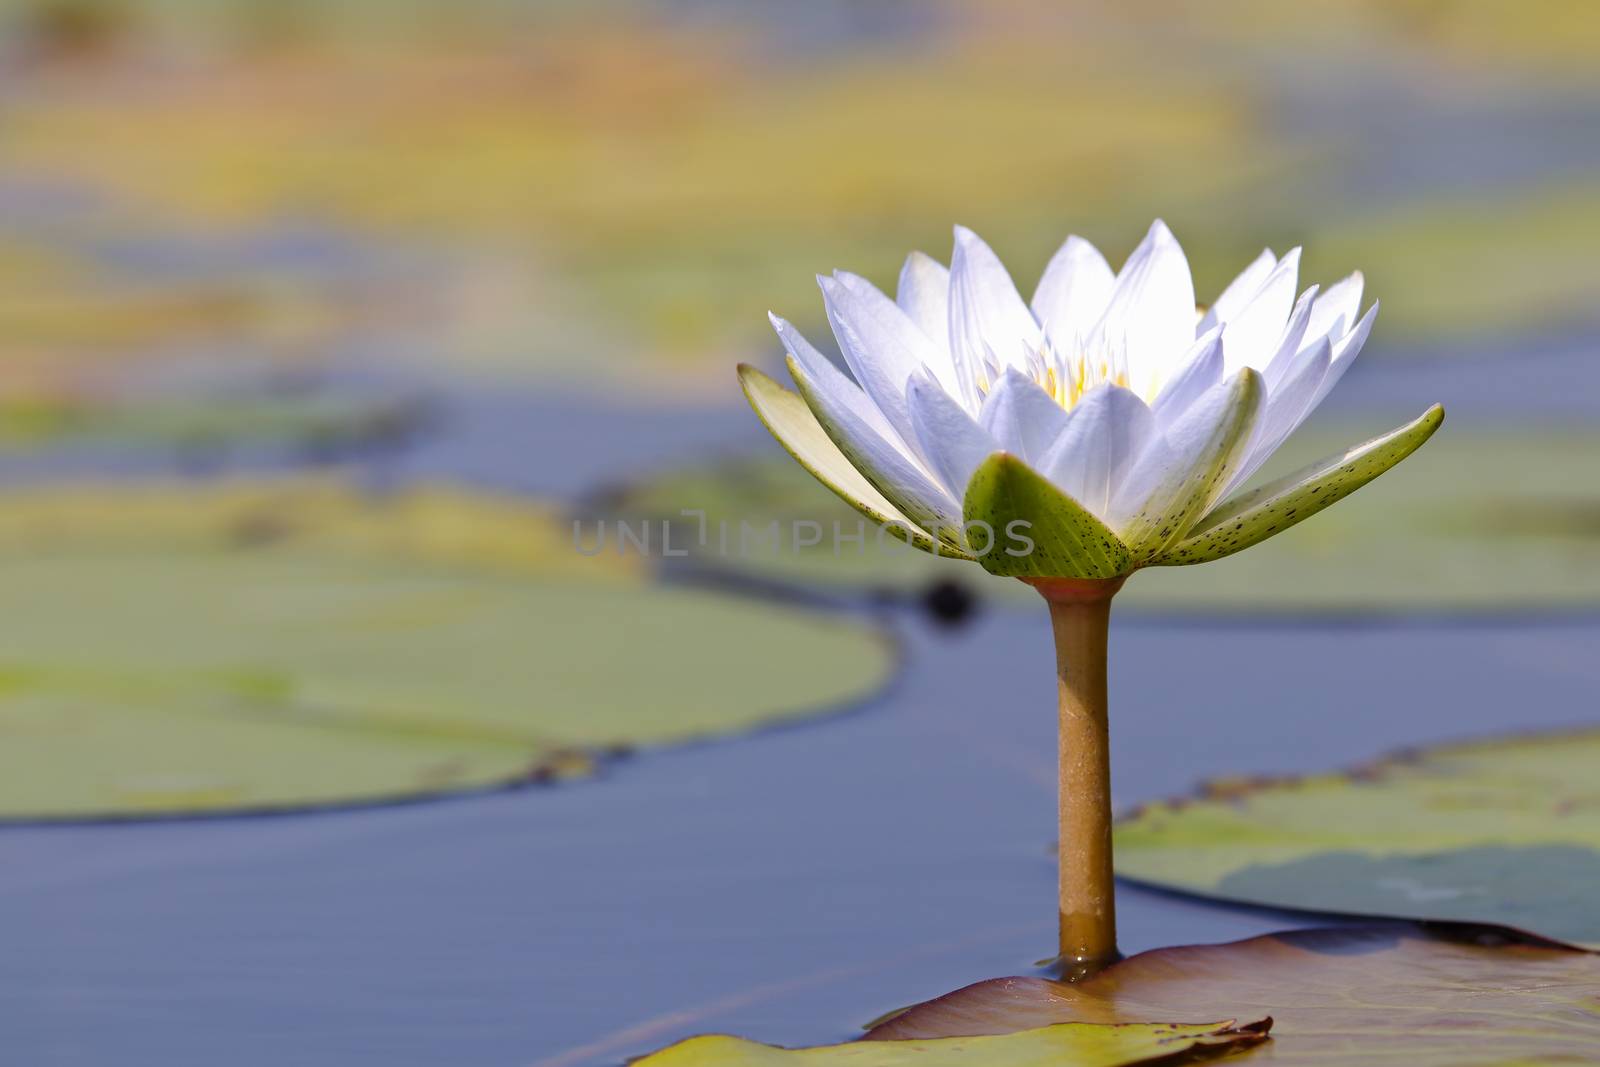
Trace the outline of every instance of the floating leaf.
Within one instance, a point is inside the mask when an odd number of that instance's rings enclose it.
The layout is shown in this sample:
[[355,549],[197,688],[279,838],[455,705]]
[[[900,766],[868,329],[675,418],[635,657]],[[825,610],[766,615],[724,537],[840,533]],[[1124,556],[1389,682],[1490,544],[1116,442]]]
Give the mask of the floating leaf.
[[946,1063],[981,1067],[1130,1067],[1141,1064],[1177,1064],[1209,1059],[1254,1046],[1266,1039],[1271,1020],[1240,1026],[1229,1020],[1200,1025],[1145,1023],[1121,1024],[1064,1023],[997,1036],[957,1037],[873,1043],[860,1042],[804,1049],[784,1049],[723,1035],[694,1037],[636,1061],[637,1067],[900,1067],[940,1067]]
[[869,1031],[873,1040],[905,1040],[1008,1033],[1063,1022],[1113,1023],[1137,1019],[1219,1015],[1273,1018],[1272,1043],[1256,1057],[1280,1065],[1395,1065],[1399,1067],[1471,1067],[1515,1063],[1592,1063],[1600,1060],[1600,956],[1549,942],[1518,939],[1509,930],[1448,924],[1441,927],[1395,924],[1283,933],[1227,944],[1161,949],[1135,955],[1076,985],[1025,977],[984,981],[909,1009]]
[[[1473,611],[1600,604],[1600,495],[1588,458],[1600,452],[1600,436],[1587,433],[1454,433],[1440,435],[1407,459],[1404,479],[1382,478],[1292,531],[1205,567],[1172,567],[1132,577],[1118,597],[1119,610],[1142,608],[1163,611]],[[836,503],[786,457],[681,471],[638,485],[613,502],[622,513],[675,516],[682,507],[704,508],[713,519],[754,515],[813,519],[827,529],[836,517],[853,529],[856,515]],[[975,569],[905,550],[892,540],[886,550],[846,543],[837,554],[827,537],[813,549],[704,559],[705,563],[810,584],[900,585],[911,588],[939,578],[981,581]],[[1343,431],[1336,437],[1295,435],[1272,464],[1273,471],[1293,470],[1358,435]],[[982,582],[983,593],[1035,604],[1037,595],[1019,583]]]
[[224,451],[233,446],[295,446],[307,452],[335,458],[354,451],[386,448],[423,428],[427,414],[421,402],[404,398],[347,396],[312,392],[281,397],[264,391],[217,395],[179,393],[173,396],[120,398],[107,402],[98,397],[79,398],[70,395],[48,403],[0,404],[0,448],[20,449],[70,441],[183,447],[203,459],[207,450]]
[[1600,910],[1595,907],[1594,886],[1600,883],[1600,731],[1440,747],[1396,756],[1345,774],[1213,785],[1199,798],[1147,806],[1117,828],[1118,874],[1161,885],[1248,903],[1356,914],[1501,923],[1600,948]]
[[0,578],[16,606],[0,626],[0,818],[59,818],[276,808],[391,799],[588,772],[607,751],[702,737],[845,707],[882,683],[893,655],[874,630],[797,610],[647,583],[635,555],[583,556],[546,512],[518,503],[432,490],[368,500],[328,485],[295,482],[208,490],[103,488],[12,493],[0,505]]

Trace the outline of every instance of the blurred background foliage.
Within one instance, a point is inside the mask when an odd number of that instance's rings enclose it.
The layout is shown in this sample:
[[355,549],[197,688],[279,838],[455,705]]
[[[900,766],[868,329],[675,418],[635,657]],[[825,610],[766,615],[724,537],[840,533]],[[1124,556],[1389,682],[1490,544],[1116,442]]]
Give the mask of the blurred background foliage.
[[[1304,284],[1362,269],[1385,308],[1368,355],[1285,463],[1312,458],[1444,399],[1453,422],[1416,464],[1313,525],[1234,560],[1133,582],[1125,602],[1167,610],[1464,610],[1589,605],[1600,599],[1593,434],[1600,327],[1600,10],[1590,3],[1364,0],[1333,4],[871,0],[599,0],[0,0],[0,477],[9,483],[85,482],[71,494],[10,495],[0,510],[94,533],[88,545],[57,537],[0,538],[0,567],[55,611],[51,641],[12,641],[0,726],[43,745],[39,723],[79,722],[47,744],[103,746],[104,711],[123,645],[146,649],[166,691],[209,716],[225,756],[242,705],[215,671],[317,690],[319,648],[350,654],[326,669],[354,694],[347,705],[243,702],[252,730],[265,713],[295,752],[307,714],[374,722],[393,712],[380,651],[437,679],[431,702],[402,716],[447,731],[478,731],[484,714],[526,718],[511,764],[758,725],[803,709],[832,710],[876,690],[894,664],[857,630],[821,630],[791,602],[711,606],[669,580],[775,580],[788,597],[877,589],[894,598],[970,577],[942,561],[783,550],[756,558],[629,561],[624,585],[474,573],[431,555],[423,568],[458,595],[392,617],[396,542],[374,543],[364,564],[327,546],[447,527],[481,548],[536,530],[543,559],[564,553],[568,519],[668,521],[697,506],[715,520],[854,519],[792,466],[743,409],[731,365],[777,362],[764,311],[775,308],[827,343],[814,273],[848,267],[890,287],[909,248],[947,258],[952,222],[973,226],[1000,250],[1025,291],[1067,232],[1084,233],[1119,263],[1155,214],[1183,239],[1205,300],[1263,247],[1305,243]],[[299,472],[310,465],[348,474],[336,505],[298,496],[276,506],[329,539],[193,544],[174,534],[176,516],[205,530],[221,499],[201,476]],[[330,759],[321,780],[157,792],[132,808],[273,804],[333,795],[343,770]],[[355,628],[307,610],[308,641],[253,613],[264,590],[326,584],[333,575],[364,614]],[[137,615],[168,580],[172,612],[137,643],[71,620],[109,601]],[[779,686],[758,667],[783,640],[829,651],[833,678]],[[396,506],[419,481],[538,496],[536,517],[509,518],[471,494]],[[0,798],[0,813],[122,806],[101,782],[94,796]],[[363,795],[417,789],[410,752],[374,770]],[[505,780],[507,754],[496,748],[457,784]],[[105,476],[161,476],[155,495],[105,490]],[[478,633],[484,656],[462,671],[448,649]],[[523,678],[506,708],[484,678]],[[68,759],[18,747],[24,768]],[[671,681],[691,661],[696,687]]]
[[[398,799],[605,773],[626,753],[872,706],[854,722],[659,760],[572,791],[337,819],[96,831],[10,828],[5,902],[19,941],[0,993],[15,1003],[18,1048],[167,1063],[238,1061],[244,1032],[263,1061],[359,1047],[395,1062],[524,1062],[555,1045],[563,1063],[611,1063],[659,1044],[632,1024],[759,1031],[788,1045],[1038,956],[1039,927],[989,951],[962,939],[1049,899],[1047,790],[1056,787],[1042,608],[1028,591],[943,560],[818,547],[728,558],[693,538],[695,522],[856,521],[767,438],[734,384],[741,359],[781,373],[768,308],[831,347],[813,274],[846,267],[889,288],[908,249],[947,258],[954,222],[984,234],[1027,290],[1067,232],[1084,234],[1119,264],[1155,215],[1173,225],[1207,299],[1260,250],[1304,243],[1303,286],[1361,269],[1384,310],[1361,360],[1263,478],[1445,404],[1445,429],[1402,469],[1285,536],[1219,563],[1136,576],[1119,600],[1119,801],[1175,794],[1194,776],[1310,769],[1449,734],[1567,724],[1593,708],[1593,607],[1600,602],[1600,3],[1541,0],[0,0],[0,589],[0,821],[231,812]],[[1124,948],[1241,936],[1280,923],[1123,894]],[[653,559],[619,551],[618,519],[654,533]],[[83,1027],[84,1004],[123,1006]],[[686,557],[663,559],[663,520]]]
[[1485,336],[1592,327],[1600,293],[1589,259],[1600,234],[1600,139],[1595,136],[1600,13],[1587,3],[1372,0],[1327,5],[1007,2],[625,3],[381,0],[8,0],[0,67],[0,317],[9,404],[35,408],[103,383],[106,364],[183,356],[305,364],[357,352],[613,390],[727,396],[727,364],[773,348],[761,312],[772,307],[813,328],[822,322],[812,274],[845,266],[888,284],[907,248],[947,255],[950,222],[970,224],[994,243],[1027,286],[1063,234],[1081,230],[1119,261],[1157,210],[1185,240],[1203,292],[1213,292],[1263,245],[1307,244],[1306,277],[1330,280],[1360,265],[1386,304],[1378,348],[1392,353],[1412,342],[1482,347]]

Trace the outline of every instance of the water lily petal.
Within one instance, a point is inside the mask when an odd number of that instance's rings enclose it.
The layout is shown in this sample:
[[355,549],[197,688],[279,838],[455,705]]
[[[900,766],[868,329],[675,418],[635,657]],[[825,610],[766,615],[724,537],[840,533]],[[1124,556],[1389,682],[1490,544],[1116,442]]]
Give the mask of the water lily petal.
[[1318,287],[1313,285],[1301,295],[1290,314],[1281,336],[1276,352],[1262,370],[1264,382],[1270,392],[1278,387],[1292,367],[1297,364],[1297,358],[1313,346],[1304,343],[1310,319],[1317,297]]
[[1264,391],[1259,373],[1247,367],[1206,393],[1171,425],[1160,428],[1113,497],[1108,522],[1127,545],[1136,564],[1156,555],[1184,535],[1215,502],[1244,457]]
[[1180,245],[1163,222],[1157,220],[1117,277],[1108,306],[1091,335],[1088,348],[1093,359],[1118,352],[1125,354],[1130,386],[1141,395],[1151,395],[1193,343],[1195,336],[1195,299],[1189,266]]
[[1244,460],[1230,479],[1225,492],[1230,492],[1246,482],[1308,416],[1331,364],[1331,346],[1324,338],[1310,350],[1297,357],[1297,362],[1278,387],[1269,391]]
[[974,471],[992,453],[1003,450],[1003,446],[953,398],[926,375],[913,378],[908,388],[908,399],[912,421],[923,452],[934,472],[956,500],[962,497]]
[[856,379],[905,442],[914,440],[905,404],[905,388],[911,377],[925,366],[938,375],[941,363],[951,372],[932,342],[893,301],[861,277],[840,271],[832,278],[818,277],[824,296],[827,313],[845,359]]
[[984,568],[997,575],[1029,577],[1112,578],[1128,572],[1129,551],[1098,518],[1020,459],[1006,452],[990,456],[973,475],[964,500],[964,513],[969,526],[969,541],[976,542],[985,536],[975,524],[993,535],[990,545],[973,544],[973,551]]
[[1333,345],[1330,367],[1311,404],[1313,411],[1335,386],[1358,356],[1370,334],[1380,305],[1376,301],[1351,331]]
[[957,225],[951,269],[950,306],[950,337],[953,356],[960,380],[956,394],[965,400],[971,412],[977,412],[980,402],[978,383],[990,380],[985,368],[992,363],[999,367],[1025,366],[1028,355],[1041,349],[1043,337],[1038,325],[997,255],[976,234],[965,228]]
[[857,388],[829,364],[815,377],[792,354],[788,361],[789,370],[805,402],[842,453],[881,494],[920,527],[946,543],[962,549],[960,508],[953,496],[898,444],[876,431],[860,413],[860,405],[851,397],[850,390]]
[[1218,559],[1249,547],[1292,526],[1345,497],[1388,470],[1419,448],[1443,422],[1444,410],[1436,404],[1413,422],[1312,464],[1285,477],[1231,499],[1205,517],[1185,539],[1150,561],[1154,565],[1185,565]]
[[1065,429],[1070,415],[1032,379],[1009,367],[985,399],[979,418],[980,425],[1005,449],[1033,463],[1049,448]]
[[1301,250],[1297,246],[1283,257],[1268,276],[1256,294],[1226,322],[1223,337],[1226,375],[1247,367],[1263,370],[1277,350],[1296,297]]
[[1197,328],[1197,333],[1203,333],[1228,320],[1245,306],[1257,292],[1278,263],[1278,259],[1270,248],[1265,250],[1233,279],[1206,311]]
[[1157,419],[1148,406],[1129,389],[1105,383],[1089,391],[1072,410],[1065,429],[1035,465],[1039,472],[1100,518],[1108,515],[1114,493],[1157,432]]
[[1180,416],[1202,395],[1222,380],[1224,363],[1221,344],[1222,326],[1217,325],[1201,335],[1179,363],[1175,372],[1162,388],[1151,406],[1159,421],[1166,423]]
[[[922,252],[912,252],[907,258],[899,275],[896,302],[912,321],[949,356],[949,305],[950,273],[947,267]],[[953,365],[950,379],[954,381]]]
[[849,406],[856,418],[866,424],[874,433],[897,446],[907,458],[915,460],[915,453],[911,445],[901,443],[899,435],[878,406],[856,383],[851,381],[822,353],[817,349],[789,322],[769,311],[769,319],[790,358],[798,362],[808,375],[833,394],[836,402]]
[[1307,341],[1314,341],[1326,336],[1336,342],[1348,333],[1356,321],[1364,286],[1364,276],[1359,270],[1327,288],[1317,300],[1312,312],[1306,332]]
[[801,397],[753,367],[742,363],[738,369],[741,387],[759,418],[790,455],[820,482],[871,521],[923,551],[955,555],[954,549],[940,545],[874,488],[835,445]]
[[1081,345],[1087,338],[1109,302],[1115,282],[1115,275],[1102,254],[1088,241],[1075,235],[1069,237],[1048,263],[1031,301],[1032,310],[1047,335],[1060,347]]

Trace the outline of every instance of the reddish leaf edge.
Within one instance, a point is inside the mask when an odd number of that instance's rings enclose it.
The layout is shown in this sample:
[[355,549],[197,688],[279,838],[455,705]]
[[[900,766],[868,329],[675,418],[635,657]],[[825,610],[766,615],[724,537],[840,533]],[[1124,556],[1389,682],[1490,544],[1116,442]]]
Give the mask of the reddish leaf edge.
[[[1325,927],[1291,929],[1228,942],[1174,946],[1152,949],[1121,959],[1081,981],[1087,982],[1103,978],[1114,980],[1119,968],[1178,949],[1241,946],[1270,941],[1287,942],[1303,948],[1333,952],[1345,950],[1374,938],[1411,936],[1450,943],[1467,944],[1490,949],[1511,946],[1527,946],[1586,955],[1600,955],[1597,951],[1514,927],[1461,921],[1394,920]],[[978,989],[1019,989],[1043,987],[1053,988],[1072,983],[1036,976],[1013,976],[981,980],[926,1001],[889,1013],[874,1021],[858,1041],[888,1041],[916,1039],[916,1033],[901,1034],[901,1030],[917,1027],[921,1012],[936,1011],[957,998],[965,999]],[[1270,1030],[1271,1017],[1265,1020]]]

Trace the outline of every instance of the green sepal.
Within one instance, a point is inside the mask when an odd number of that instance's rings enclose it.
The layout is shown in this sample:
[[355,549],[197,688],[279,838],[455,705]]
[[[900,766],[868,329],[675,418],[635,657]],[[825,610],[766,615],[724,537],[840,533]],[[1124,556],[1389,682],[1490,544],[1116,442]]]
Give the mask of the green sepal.
[[1228,408],[1190,464],[1178,469],[1172,482],[1151,493],[1146,508],[1118,526],[1136,566],[1144,566],[1184,538],[1193,525],[1217,502],[1247,452],[1265,391],[1260,373],[1245,367],[1228,384]]
[[1319,461],[1257,489],[1233,497],[1204,518],[1185,539],[1149,563],[1158,566],[1186,565],[1220,559],[1276,535],[1340,500],[1398,464],[1428,440],[1444,419],[1443,407],[1436,404],[1413,422]]
[[[995,575],[1030,578],[1115,578],[1131,570],[1128,548],[1108,527],[1084,507],[1014,455],[1002,452],[990,456],[974,473],[965,492],[964,511],[969,545],[978,550],[974,540],[985,536],[972,530],[972,523],[984,522],[993,535],[989,547],[976,557],[984,568]],[[1033,543],[1030,551],[1009,526],[1020,519],[1030,524],[1017,531]]]
[[818,481],[874,523],[922,551],[948,557],[971,558],[949,544],[938,541],[885,498],[842,453],[801,396],[749,364],[739,364],[738,377],[748,402],[766,427],[791,456]]

